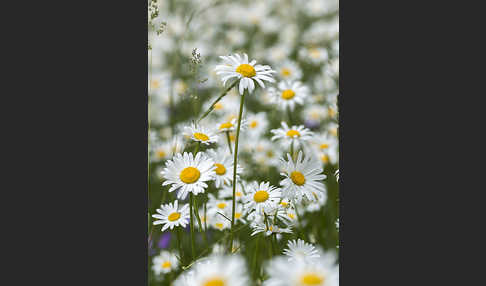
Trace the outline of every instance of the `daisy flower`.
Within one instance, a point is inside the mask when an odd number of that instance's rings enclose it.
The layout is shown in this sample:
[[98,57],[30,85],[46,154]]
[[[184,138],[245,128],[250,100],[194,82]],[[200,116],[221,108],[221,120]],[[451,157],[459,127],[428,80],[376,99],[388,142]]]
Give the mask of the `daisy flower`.
[[[220,190],[219,191],[218,196],[221,198],[227,198],[232,199],[233,193],[232,186],[228,185],[224,185],[222,189]],[[237,183],[235,191],[236,202],[243,202],[245,195],[239,183],[240,181],[241,180],[237,180],[238,183]]]
[[231,214],[232,201],[228,200],[220,199],[215,198],[213,194],[208,194],[209,199],[208,200],[207,204],[208,212],[209,215],[217,214],[217,212],[220,212],[224,214],[229,211]]
[[293,142],[295,147],[299,146],[302,143],[308,140],[313,137],[313,132],[306,128],[302,125],[289,127],[286,122],[281,122],[282,128],[273,129],[269,131],[275,135],[271,138],[272,141],[277,140],[282,140],[284,147],[288,148]]
[[154,271],[155,275],[159,275],[162,273],[166,274],[178,268],[179,262],[175,254],[172,253],[168,251],[162,250],[160,254],[159,255],[154,257],[153,260],[152,270]]
[[216,175],[215,171],[216,167],[212,159],[208,157],[203,152],[198,152],[195,157],[190,153],[184,152],[184,154],[178,153],[172,158],[174,159],[166,161],[166,166],[161,173],[166,180],[162,185],[172,185],[168,191],[170,192],[178,190],[177,197],[180,199],[185,199],[188,193],[191,192],[195,195],[203,193],[208,186],[206,182],[213,180]]
[[156,162],[167,159],[172,157],[175,153],[182,152],[184,148],[184,145],[181,137],[179,136],[175,136],[172,141],[167,141],[157,144],[153,149],[153,151],[152,160]]
[[166,204],[161,206],[161,208],[156,210],[157,214],[153,214],[152,217],[158,219],[153,222],[154,225],[163,224],[162,231],[163,231],[169,228],[172,230],[175,226],[180,226],[184,228],[189,222],[189,216],[190,218],[188,204],[186,204],[181,207],[178,206],[178,202],[176,199],[173,203]]
[[328,59],[328,54],[326,49],[318,47],[304,47],[299,50],[298,54],[300,58],[313,64],[318,65],[316,64],[321,64],[327,61]]
[[318,211],[326,204],[327,200],[327,190],[323,192],[312,192],[315,198],[315,200],[311,201],[306,200],[307,206],[306,204],[305,210],[309,212],[313,212]]
[[257,141],[251,140],[248,141],[248,147],[252,147],[249,149],[252,154],[254,161],[258,164],[263,167],[267,167],[272,166],[277,167],[279,164],[279,155],[282,151],[280,146],[275,146],[272,142],[265,138]]
[[224,256],[220,255],[213,255],[196,262],[189,271],[183,272],[174,283],[174,286],[245,286],[249,285],[249,280],[246,265],[244,258],[237,254]]
[[312,138],[311,143],[312,150],[316,155],[324,164],[331,163],[333,164],[337,162],[338,158],[338,154],[337,150],[338,146],[338,142],[337,138],[328,133],[322,133],[318,134]]
[[247,131],[246,131],[249,136],[250,137],[255,138],[259,137],[267,131],[268,123],[268,121],[267,116],[265,112],[258,112],[260,113],[252,114],[248,114],[247,117]]
[[322,121],[328,117],[328,112],[329,110],[325,106],[316,104],[312,104],[305,107],[302,113],[304,118],[305,126],[312,128],[318,128]]
[[287,244],[287,248],[282,252],[289,257],[288,259],[289,261],[300,260],[307,260],[311,261],[316,258],[320,257],[319,253],[315,247],[311,244],[304,241],[304,240],[299,239],[297,240],[289,240]]
[[303,157],[302,151],[299,151],[297,159],[295,163],[289,153],[287,155],[288,161],[282,158],[281,161],[281,168],[284,172],[280,174],[286,178],[279,183],[282,187],[282,192],[283,196],[299,203],[304,196],[310,201],[315,201],[316,198],[314,193],[326,191],[325,186],[321,181],[327,177],[326,175],[322,174],[323,170],[320,163],[313,157],[309,156]]
[[[230,186],[233,179],[233,173],[234,169],[233,160],[230,155],[226,150],[219,149],[216,151],[211,149],[207,152],[210,158],[213,160],[215,168],[215,184],[216,188],[224,187],[222,186],[226,185]],[[237,164],[237,178],[239,178],[239,174],[242,172],[242,168]]]
[[209,144],[217,142],[217,137],[215,133],[215,132],[195,123],[193,123],[189,126],[185,126],[184,129],[184,135],[194,141],[203,143],[204,144],[209,145]]
[[281,191],[278,187],[271,186],[269,182],[261,182],[259,185],[257,182],[253,182],[247,189],[247,194],[245,198],[246,203],[245,208],[250,210],[253,209],[258,213],[266,212],[268,214],[276,208],[281,196]]
[[290,81],[283,81],[278,84],[278,89],[272,88],[274,87],[269,88],[269,92],[272,99],[272,103],[277,104],[280,108],[284,110],[288,107],[292,112],[296,104],[302,105],[304,103],[304,99],[308,96],[309,92],[308,88],[297,81],[294,82]]
[[[229,132],[234,131],[236,130],[237,122],[237,118],[232,118],[228,121],[224,121],[224,122],[218,124],[218,132]],[[242,119],[240,125],[240,130],[242,130],[246,129],[247,125],[247,121],[244,119]]]
[[276,70],[278,75],[284,80],[299,80],[302,76],[302,72],[301,70],[295,62],[287,60],[278,66],[277,70]]
[[[275,234],[279,235],[283,233],[292,233],[292,229],[291,226],[285,228],[279,227],[276,223],[275,225],[272,219],[268,219],[267,222],[258,222],[252,225],[253,229],[253,233],[252,231],[251,236],[252,236],[262,232],[266,235],[264,236],[269,236],[273,234]],[[276,238],[279,239],[279,236]]]
[[223,85],[231,78],[236,78],[239,82],[239,93],[243,95],[244,89],[248,89],[249,93],[252,93],[255,87],[254,81],[258,83],[263,88],[265,88],[263,81],[274,82],[276,81],[271,77],[274,72],[269,65],[256,65],[256,59],[249,62],[247,54],[243,54],[243,57],[238,54],[234,54],[233,56],[220,56],[224,63],[224,64],[216,66],[217,74],[222,77]]
[[[217,212],[212,215],[211,216],[211,220],[210,226],[214,228],[215,229],[222,231],[226,229],[230,229],[231,227],[231,221],[230,221],[226,218]],[[227,214],[222,213],[225,215]],[[231,218],[229,217],[228,217],[229,219]]]
[[315,259],[314,261],[310,262],[300,260],[294,261],[289,261],[283,257],[277,257],[271,260],[267,268],[267,272],[270,278],[263,283],[264,286],[339,286],[339,269],[335,265],[328,263],[328,261],[324,259]]

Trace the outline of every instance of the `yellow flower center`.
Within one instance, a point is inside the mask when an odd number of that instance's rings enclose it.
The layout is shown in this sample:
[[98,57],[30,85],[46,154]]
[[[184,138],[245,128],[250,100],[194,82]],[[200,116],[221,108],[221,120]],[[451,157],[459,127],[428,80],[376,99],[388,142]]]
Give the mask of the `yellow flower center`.
[[203,285],[204,286],[225,286],[226,284],[222,279],[218,277],[219,278],[213,278],[206,281]]
[[291,73],[290,69],[286,68],[282,68],[281,73],[283,76],[289,76]]
[[157,156],[160,158],[162,158],[166,156],[166,152],[162,151],[164,150],[160,150],[158,151],[157,152]]
[[337,136],[337,128],[333,128],[328,131],[334,136]]
[[188,167],[184,169],[183,169],[180,174],[180,178],[184,183],[191,184],[195,182],[199,179],[200,175],[200,171],[196,168],[192,167]]
[[250,127],[253,128],[257,127],[258,123],[256,120],[254,120],[250,123]]
[[320,114],[317,112],[311,112],[310,117],[315,120],[316,120],[320,118]]
[[228,122],[221,124],[219,128],[220,130],[223,129],[230,128],[234,126],[232,123]]
[[293,90],[287,89],[282,92],[281,97],[286,100],[290,100],[291,99],[295,96],[295,92]]
[[220,203],[218,203],[217,206],[219,209],[224,209],[226,207],[226,203],[222,202]]
[[290,176],[293,183],[300,186],[304,184],[305,183],[305,179],[304,175],[301,172],[297,171],[293,171]]
[[235,213],[235,218],[237,218],[237,219],[241,217],[241,213]]
[[226,172],[226,167],[225,169],[224,165],[217,163],[215,163],[216,168],[215,171],[217,175],[224,175]]
[[266,153],[266,155],[270,158],[274,157],[274,152],[272,150],[268,150]]
[[235,193],[236,197],[241,197],[242,195],[242,193],[238,191],[236,192]]
[[160,82],[157,80],[152,80],[151,83],[151,88],[154,89],[158,89],[160,86]]
[[220,229],[222,229],[223,228],[223,224],[221,223],[216,223],[215,226]]
[[294,217],[296,216],[292,213],[288,213],[288,216],[292,219],[296,218]]
[[163,261],[162,268],[170,268],[171,267],[171,263],[169,261],[165,261],[164,263]]
[[290,137],[300,137],[300,135],[299,131],[295,130],[291,130],[287,131],[286,135]]
[[309,273],[304,275],[303,275],[300,280],[301,284],[306,285],[322,285],[323,281],[324,283],[324,278],[321,276],[314,273]]
[[237,67],[236,71],[245,77],[252,77],[256,75],[256,71],[255,71],[254,67],[248,64],[242,64]]
[[223,107],[223,105],[219,102],[215,104],[214,107],[215,110],[221,110]]
[[202,141],[206,141],[210,139],[209,138],[206,134],[200,133],[194,133],[193,136],[197,139]]
[[320,145],[320,149],[326,149],[330,146],[328,144],[324,143]]
[[181,215],[179,214],[181,213],[175,212],[173,213],[172,213],[168,216],[168,220],[171,221],[175,221],[179,219]]
[[325,163],[328,163],[329,161],[329,156],[325,154],[321,156],[321,160]]
[[236,140],[236,136],[234,134],[230,134],[230,141],[233,142]]
[[319,58],[321,54],[319,50],[315,48],[311,48],[313,49],[310,49],[310,56],[313,58]]
[[254,195],[254,201],[258,202],[259,203],[266,201],[269,197],[269,196],[268,192],[264,190],[259,190],[261,191],[257,191]]
[[288,203],[286,202],[282,202],[280,203],[283,207],[287,207],[288,205]]

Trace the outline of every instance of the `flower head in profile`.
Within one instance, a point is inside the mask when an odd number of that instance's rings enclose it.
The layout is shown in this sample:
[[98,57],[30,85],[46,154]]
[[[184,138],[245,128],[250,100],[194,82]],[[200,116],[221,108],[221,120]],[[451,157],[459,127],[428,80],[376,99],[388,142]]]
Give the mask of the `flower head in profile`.
[[154,225],[163,224],[162,231],[163,231],[169,228],[172,229],[177,226],[184,227],[189,223],[189,211],[188,204],[183,205],[182,207],[178,206],[178,202],[176,199],[173,203],[166,204],[161,206],[161,208],[156,210],[157,214],[153,214],[152,217],[156,219],[153,223]]
[[326,192],[325,186],[322,182],[326,177],[326,175],[322,174],[323,170],[321,166],[321,163],[311,156],[307,156],[303,159],[303,152],[299,151],[297,159],[295,162],[287,152],[287,157],[288,161],[282,158],[281,161],[281,168],[284,172],[280,174],[285,177],[280,183],[282,187],[282,192],[283,196],[289,199],[300,203],[304,196],[308,201],[315,201],[318,199],[316,193],[319,192],[323,193]]
[[274,134],[271,141],[277,140],[281,140],[281,141],[285,147],[289,147],[293,142],[295,147],[299,146],[302,143],[311,139],[314,133],[307,128],[302,125],[297,126],[295,125],[289,127],[286,122],[281,122],[282,128],[273,129],[269,131]]
[[161,173],[166,180],[162,185],[171,185],[169,192],[178,190],[177,198],[181,199],[185,199],[189,191],[195,195],[203,193],[208,186],[206,182],[213,180],[216,174],[215,171],[216,167],[213,160],[203,153],[202,152],[198,152],[195,157],[190,153],[184,152],[184,154],[178,153],[172,158],[174,159],[166,161],[166,166]]
[[309,89],[300,82],[298,81],[283,81],[278,84],[278,89],[274,88],[269,88],[269,92],[273,103],[278,105],[282,110],[289,108],[292,112],[297,104],[302,105],[305,99],[309,93]]
[[320,256],[318,251],[312,244],[308,243],[301,239],[296,240],[289,240],[287,244],[287,248],[282,252],[289,257],[288,259],[289,261],[298,260],[306,260],[311,261],[316,258],[319,258]]
[[249,93],[252,93],[255,88],[255,82],[259,84],[263,88],[265,88],[263,81],[275,82],[271,74],[276,72],[267,65],[256,65],[257,60],[248,61],[248,57],[247,54],[240,55],[238,54],[228,56],[219,56],[223,60],[223,64],[217,65],[215,69],[218,75],[220,75],[224,85],[230,78],[236,78],[239,82],[239,93],[243,95],[244,89],[248,89]]
[[154,271],[155,275],[166,274],[178,268],[179,262],[175,254],[172,253],[168,251],[162,250],[160,254],[159,255],[154,257],[153,260],[152,270]]
[[184,129],[184,135],[194,141],[199,142],[206,145],[217,142],[217,136],[214,131],[204,127],[204,126],[197,124],[193,123],[189,126],[185,126]]

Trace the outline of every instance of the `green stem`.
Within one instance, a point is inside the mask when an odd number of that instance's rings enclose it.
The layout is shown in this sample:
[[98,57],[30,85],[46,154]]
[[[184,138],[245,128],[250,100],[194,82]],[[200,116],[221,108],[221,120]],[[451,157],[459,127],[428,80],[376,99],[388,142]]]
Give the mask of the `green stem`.
[[233,181],[232,204],[232,209],[231,230],[230,243],[229,250],[231,254],[233,243],[233,235],[235,218],[236,198],[235,193],[236,195],[236,186],[237,180],[236,182],[237,168],[237,161],[239,137],[243,110],[244,102],[244,97],[247,91],[245,89],[245,91],[241,96],[240,107],[238,121],[236,136],[235,143],[233,171]]
[[255,252],[254,253],[252,265],[253,267],[253,275],[254,275],[258,274],[256,272],[258,268],[257,267],[257,261],[258,247],[259,243],[260,235],[257,235],[256,240]]
[[229,149],[231,154],[233,153],[231,145],[231,143],[229,131],[224,132],[226,133],[226,135],[228,146]]
[[192,258],[194,261],[195,255],[195,248],[194,229],[194,222],[193,203],[193,194],[191,191],[189,200],[190,206],[190,226],[191,244]]
[[212,104],[208,110],[204,113],[198,121],[199,122],[203,119],[213,110],[215,105],[236,85],[239,81],[237,80],[227,88]]
[[181,263],[183,266],[184,262],[183,256],[182,239],[181,231],[180,227],[177,227],[175,228],[177,237],[177,242],[179,253]]
[[291,125],[295,124],[294,123],[292,116],[292,111],[291,113],[290,107],[287,107],[287,112],[290,124]]

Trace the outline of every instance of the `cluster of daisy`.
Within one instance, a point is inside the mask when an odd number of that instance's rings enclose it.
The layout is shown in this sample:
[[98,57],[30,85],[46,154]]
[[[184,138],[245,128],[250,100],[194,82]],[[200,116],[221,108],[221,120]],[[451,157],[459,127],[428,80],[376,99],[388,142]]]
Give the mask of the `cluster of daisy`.
[[[256,279],[259,285],[277,286],[338,285],[336,257],[329,253],[338,250],[337,187],[339,157],[337,100],[339,77],[338,0],[315,0],[221,1],[178,0],[174,1],[156,1],[158,17],[166,23],[163,34],[149,29],[149,148],[149,212],[152,278],[156,281],[162,279],[174,285],[209,286],[253,285]],[[168,237],[169,243],[161,247],[160,241]],[[303,242],[302,237],[316,245]],[[326,252],[318,245],[326,245]]]

